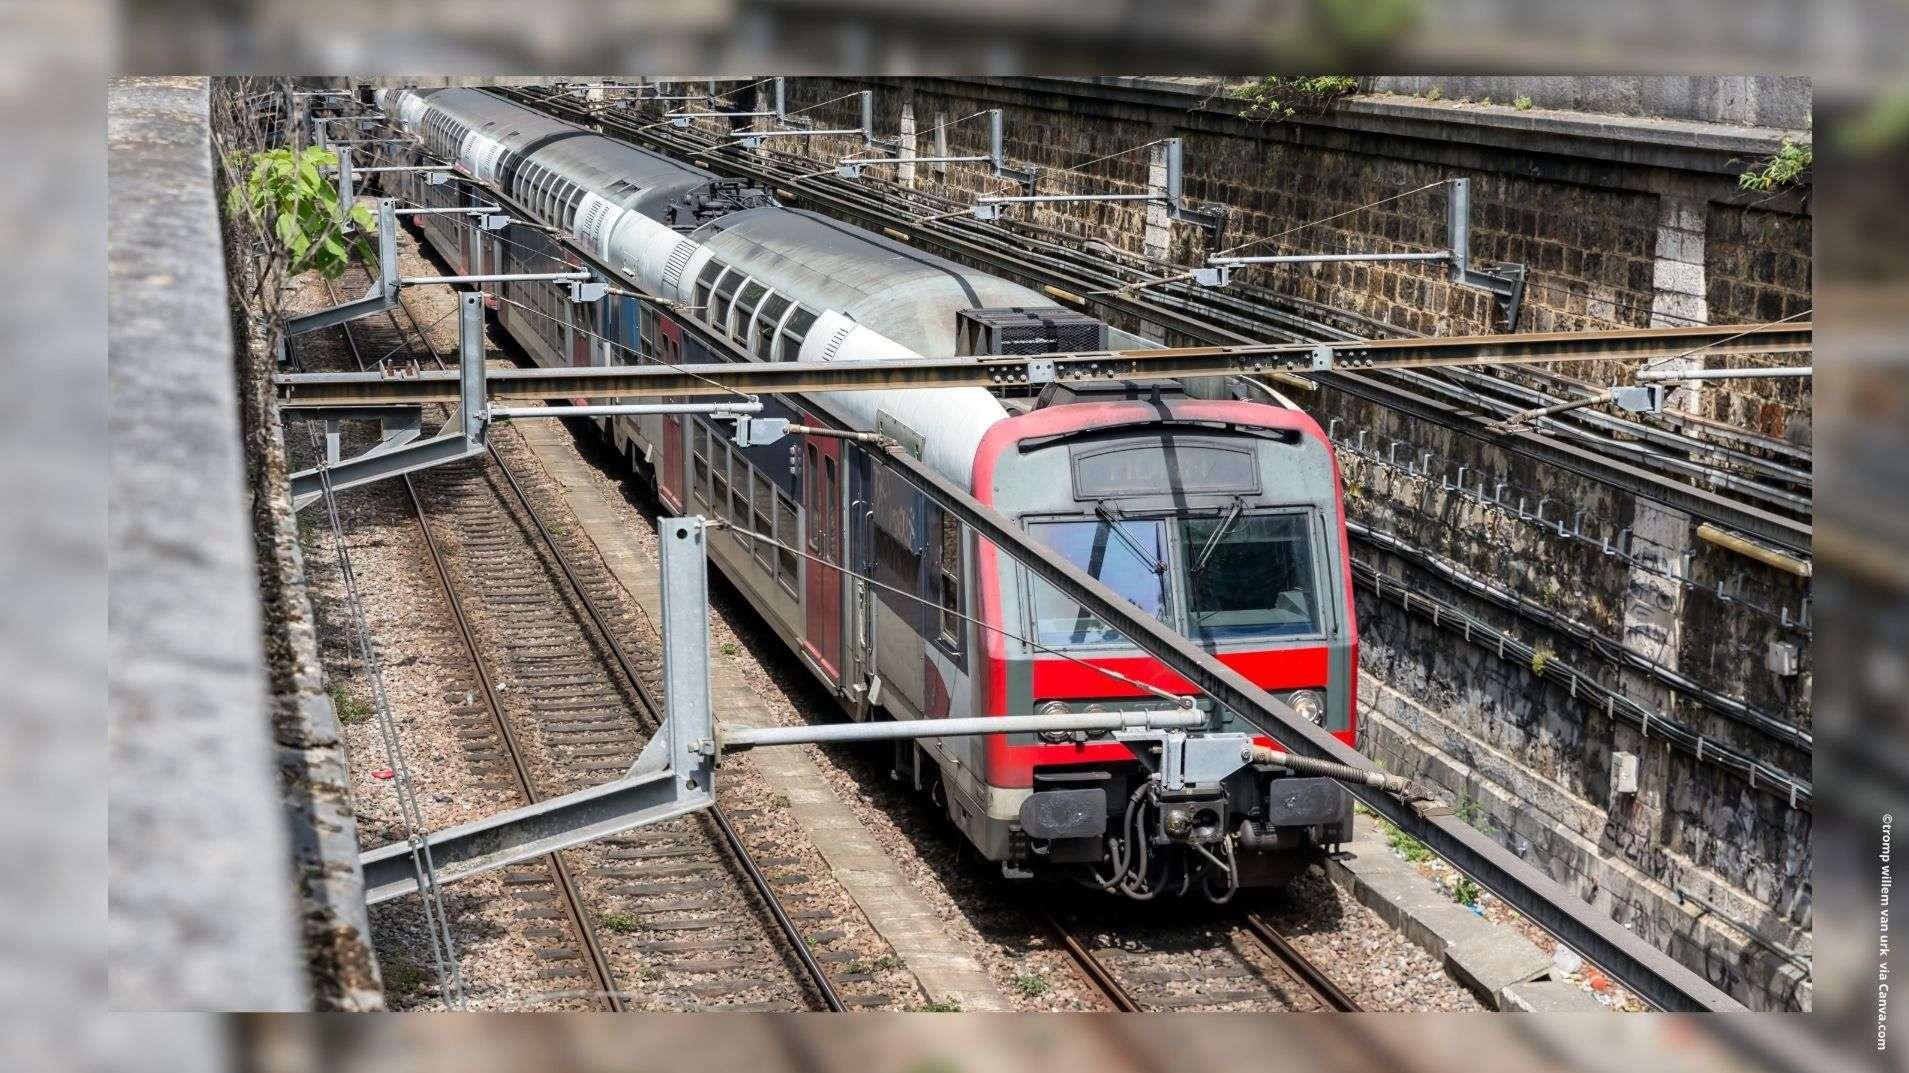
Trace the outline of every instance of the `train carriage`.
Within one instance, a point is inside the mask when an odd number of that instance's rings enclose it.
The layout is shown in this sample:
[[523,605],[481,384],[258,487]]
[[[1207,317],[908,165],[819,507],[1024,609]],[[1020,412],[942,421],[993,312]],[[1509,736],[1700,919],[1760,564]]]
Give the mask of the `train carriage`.
[[[1034,397],[1004,398],[980,388],[883,390],[764,400],[765,414],[825,426],[827,410],[856,430],[880,431],[1142,609],[1166,622],[1349,743],[1355,739],[1356,629],[1336,461],[1322,430],[1301,411],[1260,387],[1197,398],[1178,382],[1051,385]],[[1105,343],[1110,330],[1024,287],[816,214],[780,207],[771,196],[474,90],[384,91],[383,104],[435,154],[500,187],[551,229],[567,233],[664,305],[615,295],[596,303],[572,304],[556,284],[513,282],[497,285],[499,324],[541,365],[718,361],[683,324],[688,317],[758,361],[835,361],[1077,349]],[[854,719],[1105,710],[1159,703],[1133,681],[1184,694],[1190,686],[988,545],[853,442],[818,435],[738,448],[731,427],[692,415],[597,418],[597,424],[669,507],[731,522],[709,540],[710,559]],[[1280,883],[1351,832],[1351,798],[1337,783],[1249,766],[1219,784],[1164,795],[1125,746],[1094,733],[920,739],[898,749],[897,770],[931,792],[981,854],[1014,878],[1059,872],[1136,898],[1192,889],[1223,899],[1242,886]],[[517,273],[551,271],[558,251],[550,236],[522,227],[498,235],[427,225],[424,234],[440,252]],[[392,180],[405,197],[468,197],[405,174]],[[1232,712],[1213,711],[1210,726],[1234,730]]]

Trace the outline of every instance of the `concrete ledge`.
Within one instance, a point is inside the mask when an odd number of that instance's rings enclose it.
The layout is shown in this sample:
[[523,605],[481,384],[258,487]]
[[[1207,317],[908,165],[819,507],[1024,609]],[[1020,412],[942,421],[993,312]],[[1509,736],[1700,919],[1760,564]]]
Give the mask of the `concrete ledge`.
[[1540,980],[1508,986],[1503,990],[1504,1004],[1501,1008],[1510,1012],[1553,1013],[1594,1013],[1607,1012],[1605,1007],[1593,995],[1566,981]]
[[1346,855],[1329,863],[1328,872],[1333,880],[1415,944],[1442,962],[1451,976],[1475,992],[1487,1005],[1500,1010],[1508,1008],[1507,989],[1549,977],[1552,958],[1519,934],[1483,919],[1453,900],[1392,851],[1365,815],[1357,818],[1356,839],[1345,846]]
[[[1524,111],[1508,106],[1469,104],[1389,93],[1373,93],[1342,98],[1322,115],[1300,115],[1289,122],[1297,128],[1331,129],[1528,152],[1552,152],[1582,159],[1732,176],[1752,161],[1776,152],[1784,138],[1809,141],[1810,131],[1685,119],[1539,108]],[[1185,111],[1199,105],[1201,111],[1227,117],[1238,115],[1241,103],[1216,93],[1220,85],[1211,79],[1116,76],[1027,76],[965,79],[1027,89],[1069,92]]]
[[307,1004],[297,944],[285,816],[276,793],[258,593],[246,499],[221,231],[214,201],[206,79],[116,79],[109,89],[109,576],[110,797],[108,835],[108,1002],[117,1009],[299,1009]]

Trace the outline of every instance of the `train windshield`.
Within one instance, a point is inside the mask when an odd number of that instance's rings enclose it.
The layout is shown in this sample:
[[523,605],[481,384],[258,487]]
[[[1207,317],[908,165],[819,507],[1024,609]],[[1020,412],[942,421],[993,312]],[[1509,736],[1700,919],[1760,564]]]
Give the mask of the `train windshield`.
[[[1166,522],[1160,519],[1131,519],[1108,515],[1097,519],[1036,522],[1030,530],[1041,541],[1148,614],[1164,619],[1168,606],[1168,560]],[[1036,640],[1043,645],[1060,646],[1121,643],[1122,636],[1086,610],[1037,579],[1033,583]]]
[[1235,510],[1219,516],[1181,519],[1188,570],[1187,598],[1190,634],[1199,641],[1214,641],[1310,635],[1320,632],[1312,542],[1307,516],[1300,514],[1244,515]]

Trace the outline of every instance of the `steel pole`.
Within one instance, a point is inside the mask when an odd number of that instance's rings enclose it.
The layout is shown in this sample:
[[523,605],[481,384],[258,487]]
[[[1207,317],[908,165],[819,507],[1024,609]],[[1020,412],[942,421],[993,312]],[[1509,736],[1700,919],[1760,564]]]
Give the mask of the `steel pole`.
[[923,738],[976,736],[989,734],[1073,731],[1160,729],[1188,729],[1204,726],[1208,716],[1196,710],[966,717],[719,730],[719,746],[725,751],[737,751],[762,746],[796,744],[883,741]]

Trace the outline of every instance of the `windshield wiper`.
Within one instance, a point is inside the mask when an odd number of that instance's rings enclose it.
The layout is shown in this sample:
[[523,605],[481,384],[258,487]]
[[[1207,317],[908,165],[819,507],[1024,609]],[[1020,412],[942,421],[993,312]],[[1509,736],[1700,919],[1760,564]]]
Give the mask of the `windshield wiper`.
[[1190,572],[1197,575],[1203,570],[1225,536],[1243,513],[1244,504],[1242,499],[1236,496],[1228,510],[1200,550]]
[[1104,503],[1098,503],[1095,508],[1096,515],[1107,524],[1117,537],[1157,576],[1163,576],[1168,570],[1167,564],[1142,548],[1123,523],[1122,517],[1115,508],[1110,508]]

